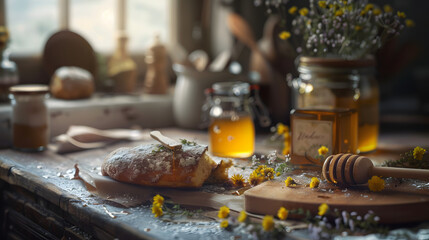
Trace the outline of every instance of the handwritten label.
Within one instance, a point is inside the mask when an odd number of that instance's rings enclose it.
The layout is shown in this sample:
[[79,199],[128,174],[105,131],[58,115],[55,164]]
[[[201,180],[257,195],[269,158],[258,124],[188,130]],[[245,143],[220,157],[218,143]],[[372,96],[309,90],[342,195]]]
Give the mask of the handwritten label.
[[318,155],[318,149],[322,146],[326,146],[329,150],[328,155],[331,155],[332,151],[333,141],[333,124],[331,121],[311,120],[305,120],[295,119],[293,123],[292,134],[292,153],[296,155],[304,156],[308,156],[314,158]]

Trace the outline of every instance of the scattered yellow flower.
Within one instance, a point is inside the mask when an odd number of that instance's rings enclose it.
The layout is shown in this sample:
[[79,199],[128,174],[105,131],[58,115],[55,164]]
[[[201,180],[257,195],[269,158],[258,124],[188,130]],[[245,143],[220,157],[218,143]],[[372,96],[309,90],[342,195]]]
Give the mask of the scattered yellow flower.
[[334,5],[332,4],[330,4],[328,5],[329,9],[335,8],[334,7]]
[[317,188],[319,186],[320,182],[320,180],[316,177],[312,177],[310,184],[310,188]]
[[383,10],[384,8],[384,12],[389,13],[393,11],[393,9],[390,5],[386,4],[385,6],[384,4]]
[[243,175],[239,174],[234,174],[231,178],[231,180],[234,186],[244,186],[244,185],[245,179],[244,181]]
[[335,16],[342,16],[344,14],[343,10],[340,9],[335,12]]
[[381,14],[381,10],[378,8],[377,8],[373,10],[373,14],[376,16],[380,15]]
[[308,14],[309,10],[308,9],[304,7],[305,8],[301,8],[299,11],[299,14],[303,16],[306,16]]
[[266,215],[263,219],[262,225],[264,230],[267,231],[271,231],[274,227],[274,221],[272,216],[268,215]]
[[328,153],[329,151],[329,149],[325,146],[321,146],[318,150],[319,155],[324,155]]
[[406,19],[405,22],[406,26],[409,27],[414,27],[415,25],[414,21],[410,19]]
[[358,25],[356,25],[355,28],[356,31],[358,31],[362,30],[362,27]]
[[163,215],[163,213],[162,206],[158,204],[153,204],[152,208],[152,212],[156,218],[157,218]]
[[230,225],[229,224],[228,220],[224,220],[220,223],[220,227],[222,228],[226,228]]
[[295,182],[289,175],[285,181],[285,186],[288,187],[293,186],[291,185],[295,184]]
[[154,196],[153,199],[153,204],[159,204],[161,207],[164,203],[164,198],[160,195],[158,194]]
[[320,205],[318,209],[319,211],[318,210],[318,215],[321,216],[325,215],[328,210],[329,210],[329,206],[325,203],[324,203]]
[[262,168],[261,173],[265,180],[271,180],[273,179],[275,174],[275,170],[272,168],[267,167],[263,169]]
[[278,218],[282,220],[288,219],[287,218],[288,214],[288,210],[286,208],[282,207],[281,206],[277,213]]
[[379,177],[377,176],[371,176],[373,177],[369,180],[368,181],[368,186],[370,190],[374,192],[381,191],[385,188],[385,181]]
[[224,206],[223,206],[219,209],[218,216],[219,218],[223,219],[229,216],[230,210],[228,207]]
[[397,14],[400,18],[406,18],[406,14],[403,12],[398,11]]
[[327,5],[326,1],[319,1],[318,3],[319,7],[324,8],[328,7],[327,6]]
[[281,173],[280,172],[276,172],[276,175],[277,177],[281,175]]
[[366,15],[367,11],[363,10],[360,12],[361,17],[362,16]]
[[413,155],[414,159],[418,160],[422,160],[423,158],[424,153],[425,155],[426,149],[422,148],[418,146],[416,147],[415,147],[413,151]]
[[289,127],[281,123],[278,123],[276,126],[278,136],[279,135],[281,135],[287,133],[285,132],[289,132]]
[[247,213],[245,211],[241,211],[239,215],[238,220],[240,222],[245,222],[247,218]]
[[295,6],[291,6],[293,7],[289,8],[288,12],[293,15],[294,14],[297,12],[298,8]]
[[367,4],[364,9],[365,11],[369,11],[373,9],[374,9],[374,4]]
[[290,32],[286,31],[282,31],[279,35],[279,38],[283,40],[288,40],[286,39],[290,38],[291,35]]
[[259,175],[258,175],[255,171],[251,173],[249,177],[248,182],[251,184],[249,185],[255,186],[259,184],[259,183],[263,181],[263,177]]

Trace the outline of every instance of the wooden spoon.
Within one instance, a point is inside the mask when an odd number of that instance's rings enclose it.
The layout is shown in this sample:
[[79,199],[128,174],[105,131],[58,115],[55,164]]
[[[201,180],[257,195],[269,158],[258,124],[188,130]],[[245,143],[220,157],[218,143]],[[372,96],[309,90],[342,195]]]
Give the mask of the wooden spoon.
[[252,31],[250,27],[246,21],[239,15],[232,12],[228,17],[227,23],[228,27],[231,32],[236,38],[247,46],[252,50],[252,54],[250,62],[250,69],[258,72],[261,76],[261,84],[265,84],[271,81],[270,67],[262,52],[260,50],[256,42]]
[[407,178],[425,180],[429,180],[429,170],[404,168],[382,167],[375,167],[369,158],[357,155],[347,154],[338,154],[327,157],[323,165],[322,174],[328,182],[329,182],[341,185],[353,185],[366,183],[373,176],[393,177],[400,178]]

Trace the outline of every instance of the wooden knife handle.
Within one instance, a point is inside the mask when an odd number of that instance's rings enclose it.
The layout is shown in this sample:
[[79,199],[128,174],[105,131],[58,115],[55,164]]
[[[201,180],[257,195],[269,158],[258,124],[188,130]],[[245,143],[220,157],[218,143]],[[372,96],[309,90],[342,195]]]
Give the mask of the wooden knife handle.
[[167,137],[163,135],[158,131],[151,131],[150,134],[151,137],[159,142],[164,146],[168,148],[173,150],[177,150],[182,148],[182,144],[178,142],[173,139]]

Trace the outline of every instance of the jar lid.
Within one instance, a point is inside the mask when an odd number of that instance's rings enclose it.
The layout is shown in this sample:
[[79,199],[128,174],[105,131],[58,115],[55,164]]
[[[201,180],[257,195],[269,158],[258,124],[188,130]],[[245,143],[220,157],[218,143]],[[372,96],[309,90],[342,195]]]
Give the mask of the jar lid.
[[359,67],[370,67],[375,66],[375,61],[373,57],[369,57],[360,59],[355,59],[351,60],[338,58],[330,58],[314,57],[310,57],[302,56],[304,57],[300,57],[299,61],[302,66],[310,66],[331,67],[354,68]]
[[237,81],[239,82],[225,82],[217,83],[213,84],[213,89],[215,94],[222,95],[230,95],[237,96],[246,95],[250,93],[250,85],[247,83]]
[[13,86],[9,88],[10,93],[14,94],[25,95],[45,94],[49,92],[49,88],[47,85],[35,84],[30,84],[26,85],[19,85]]

